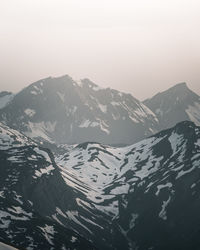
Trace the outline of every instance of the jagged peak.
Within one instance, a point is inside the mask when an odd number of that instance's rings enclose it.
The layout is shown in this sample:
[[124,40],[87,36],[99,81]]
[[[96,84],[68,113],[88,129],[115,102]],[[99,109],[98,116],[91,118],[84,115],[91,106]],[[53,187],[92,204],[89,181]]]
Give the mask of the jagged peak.
[[59,86],[63,86],[63,87],[68,85],[69,83],[73,85],[77,84],[76,83],[73,79],[73,78],[66,74],[67,75],[64,75],[56,77],[52,77],[50,76],[46,78],[41,79],[35,82],[34,82],[28,86],[26,87],[29,89],[36,88],[36,90],[39,86],[39,88],[43,88],[43,86],[49,86],[53,87],[53,86],[57,87]]

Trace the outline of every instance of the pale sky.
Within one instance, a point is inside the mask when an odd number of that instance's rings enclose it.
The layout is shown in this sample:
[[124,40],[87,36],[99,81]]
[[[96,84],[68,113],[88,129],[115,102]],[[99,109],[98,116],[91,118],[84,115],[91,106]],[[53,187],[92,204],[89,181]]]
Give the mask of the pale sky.
[[190,88],[200,94],[200,0],[194,0],[0,0],[0,90],[7,90],[16,92],[33,82],[49,76],[59,76],[67,74],[75,79],[88,78],[103,87],[109,87],[130,93],[137,98],[142,100],[168,88],[179,82],[187,82]]

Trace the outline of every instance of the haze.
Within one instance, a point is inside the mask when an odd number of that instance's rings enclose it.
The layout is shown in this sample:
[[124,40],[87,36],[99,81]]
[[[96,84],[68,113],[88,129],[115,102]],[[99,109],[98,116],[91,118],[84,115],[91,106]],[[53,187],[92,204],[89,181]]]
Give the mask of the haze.
[[200,34],[199,30],[200,20],[200,0],[171,0],[165,1],[157,0],[56,0],[0,0],[0,90],[18,91],[29,84],[42,78],[67,74],[75,79],[88,78],[103,87],[109,87],[131,93],[136,97],[142,100],[168,88],[179,82],[187,82],[190,88],[200,94],[200,76],[199,72],[200,60]]

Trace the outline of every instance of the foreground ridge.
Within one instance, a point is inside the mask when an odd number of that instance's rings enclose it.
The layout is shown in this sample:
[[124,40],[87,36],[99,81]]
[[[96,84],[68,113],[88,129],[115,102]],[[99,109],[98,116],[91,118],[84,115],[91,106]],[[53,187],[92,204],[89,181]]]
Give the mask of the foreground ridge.
[[108,250],[137,249],[141,250],[152,249],[158,250],[177,249],[187,250],[192,249],[197,250],[200,244],[198,232],[199,228],[198,222],[200,205],[199,201],[200,165],[200,128],[190,121],[178,123],[175,127],[166,130],[130,146],[122,147],[113,147],[95,143],[84,143],[74,146],[62,145],[64,153],[57,149],[55,163],[53,154],[47,149],[41,148],[38,144],[16,131],[0,123],[0,183],[1,187],[0,198],[1,207],[0,216],[0,240],[18,248],[41,249],[64,249],[104,249]]

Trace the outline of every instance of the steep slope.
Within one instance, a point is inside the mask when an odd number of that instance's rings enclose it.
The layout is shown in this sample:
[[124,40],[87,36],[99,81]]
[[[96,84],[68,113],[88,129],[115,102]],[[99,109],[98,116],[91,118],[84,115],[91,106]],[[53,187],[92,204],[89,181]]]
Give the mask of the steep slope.
[[7,124],[7,125],[24,133],[31,138],[42,139],[51,142],[72,144],[88,141],[96,141],[107,144],[130,144],[156,132],[158,123],[154,113],[143,104],[132,96],[112,89],[102,89],[87,79],[76,82],[68,76],[54,78],[47,78],[34,83],[24,89],[15,96],[8,106],[0,111],[0,120]]
[[[79,191],[90,201],[84,206],[102,211],[110,222],[110,231],[106,231],[111,249],[137,249],[141,250],[152,249],[158,250],[177,249],[198,249],[200,244],[199,235],[200,226],[198,222],[200,218],[199,212],[200,206],[199,198],[200,194],[199,188],[200,182],[200,128],[195,126],[192,122],[183,122],[178,124],[173,128],[159,133],[154,136],[130,146],[122,148],[116,148],[93,143],[85,143],[68,150],[66,154],[57,158],[56,161],[67,184]],[[96,221],[97,226],[101,224]]]
[[143,103],[147,106],[156,114],[160,124],[160,130],[173,126],[177,123],[182,121],[187,120],[194,122],[198,127],[200,124],[200,98],[197,94],[192,91],[187,87],[186,83],[180,83],[169,89],[163,92],[159,93],[151,98],[144,101]]
[[15,246],[20,249],[95,249],[89,242],[81,237],[76,233],[70,230],[57,219],[56,214],[60,213],[63,206],[67,211],[75,202],[75,194],[71,188],[67,186],[61,176],[50,152],[46,149],[39,148],[36,144],[26,137],[0,123],[0,214],[0,241]]
[[8,105],[9,102],[13,99],[14,95],[15,94],[10,93],[12,92],[3,91],[1,92],[0,93],[0,109],[1,109]]

